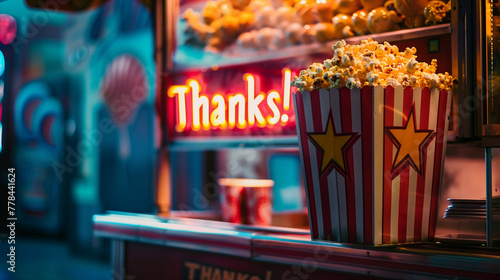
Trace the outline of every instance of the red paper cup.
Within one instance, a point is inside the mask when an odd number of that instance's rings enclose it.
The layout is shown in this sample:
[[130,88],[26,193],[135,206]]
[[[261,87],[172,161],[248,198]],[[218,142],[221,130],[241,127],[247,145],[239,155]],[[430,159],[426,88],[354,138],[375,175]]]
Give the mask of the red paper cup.
[[336,88],[299,92],[294,95],[296,120],[302,166],[304,176],[312,238],[316,239],[377,245],[382,244],[405,243],[433,240],[435,231],[438,197],[442,174],[452,92],[426,88],[383,87],[379,86],[359,89]]
[[258,187],[245,187],[246,196],[247,218],[248,224],[255,225],[267,226],[271,225],[272,215],[272,186]]
[[272,187],[275,183],[271,180],[255,179],[223,178],[218,180],[221,187],[221,207],[223,219],[226,222],[265,226],[271,225],[272,215]]

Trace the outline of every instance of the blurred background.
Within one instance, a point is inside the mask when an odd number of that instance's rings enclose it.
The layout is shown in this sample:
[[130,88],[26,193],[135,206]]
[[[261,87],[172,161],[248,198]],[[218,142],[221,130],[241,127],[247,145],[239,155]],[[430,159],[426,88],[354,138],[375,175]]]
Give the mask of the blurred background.
[[[157,213],[166,210],[157,208],[157,186],[161,185],[159,148],[161,130],[155,112],[156,79],[154,14],[149,0],[0,0],[0,206],[0,280],[9,279],[119,279],[120,275],[110,267],[110,240],[93,237],[92,216],[110,211],[142,213]],[[217,190],[211,187],[222,174],[236,177],[269,178],[275,181],[273,211],[302,211],[305,207],[298,151],[265,151],[254,149],[236,149],[219,152],[175,151],[170,153],[172,188],[166,196],[172,200],[171,210],[218,210]],[[468,225],[457,219],[442,219],[450,198],[484,198],[484,151],[479,142],[449,143],[440,202],[437,234],[461,233],[464,228],[484,233],[484,222]],[[9,189],[7,177],[9,168],[15,168],[16,273],[8,271],[7,255],[10,250],[6,203]],[[498,150],[494,154],[494,171],[500,164],[500,154]],[[228,162],[236,162],[237,172],[232,172]],[[200,200],[201,193],[208,194],[210,199]],[[494,188],[494,195],[498,195],[498,189]],[[500,180],[495,174],[494,183]]]
[[[51,0],[47,1],[3,0],[0,4],[0,52],[4,60],[0,59],[0,148],[1,204],[6,205],[8,189],[7,180],[8,168],[15,168],[16,273],[8,272],[7,254],[10,246],[7,242],[8,229],[5,225],[0,228],[0,279],[115,279],[110,264],[110,247],[107,240],[94,238],[92,230],[92,215],[109,211],[127,211],[141,213],[154,213],[155,122],[154,108],[155,76],[153,21],[149,2],[136,0],[124,1],[113,0],[83,1]],[[7,211],[2,207],[0,214],[1,225],[7,220]]]

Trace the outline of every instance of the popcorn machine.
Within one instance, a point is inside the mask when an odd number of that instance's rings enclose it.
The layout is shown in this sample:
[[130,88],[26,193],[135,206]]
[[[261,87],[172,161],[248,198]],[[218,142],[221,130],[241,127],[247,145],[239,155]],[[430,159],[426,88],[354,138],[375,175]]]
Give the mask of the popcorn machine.
[[[113,265],[122,280],[134,275],[139,279],[320,279],[406,278],[439,279],[496,279],[500,274],[500,252],[498,248],[498,192],[498,163],[497,106],[495,102],[496,16],[497,1],[461,2],[423,1],[249,0],[214,1],[177,0],[154,2],[157,73],[157,108],[161,139],[156,194],[157,213],[150,215],[112,213],[93,217],[96,235],[113,239]],[[376,58],[409,60],[390,64],[375,79],[369,61],[359,69],[330,78],[326,72],[317,75],[318,62],[331,63],[332,55],[344,63],[350,57],[335,50],[344,46],[340,39],[351,45],[389,42]],[[390,75],[400,62],[406,69],[410,60],[424,63],[412,77]],[[431,88],[445,80],[433,72],[450,74],[457,78],[452,88],[440,92]],[[464,171],[473,177],[485,177],[466,190],[458,179]],[[417,153],[400,154],[404,143],[417,147]],[[309,88],[297,93],[296,75]],[[387,165],[391,174],[374,172]],[[330,89],[320,89],[323,83],[331,83]],[[410,131],[413,138],[402,141]],[[476,163],[477,152],[483,157]]]

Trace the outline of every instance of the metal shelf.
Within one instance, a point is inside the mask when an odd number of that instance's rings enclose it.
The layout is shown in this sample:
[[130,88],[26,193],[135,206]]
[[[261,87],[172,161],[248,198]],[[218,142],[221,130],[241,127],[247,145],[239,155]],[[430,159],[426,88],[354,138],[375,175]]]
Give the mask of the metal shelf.
[[270,148],[283,149],[298,149],[298,140],[296,136],[274,136],[269,138],[259,137],[223,137],[211,138],[207,137],[193,138],[186,138],[182,140],[174,141],[168,144],[168,149],[176,151],[190,150],[191,151],[196,150],[200,151],[207,150],[230,149],[241,148],[268,149]]
[[[200,49],[194,48],[189,51],[199,52],[195,59],[185,55],[178,56],[173,60],[182,61],[182,63],[173,67],[172,72],[198,71],[202,69],[210,68],[216,64],[217,68],[251,64],[269,61],[299,57],[303,57],[311,54],[324,53],[332,53],[331,46],[340,40],[333,40],[325,43],[313,43],[288,47],[273,51],[239,51],[230,48],[220,53],[208,53],[204,52]],[[358,44],[363,40],[370,38],[379,42],[394,42],[447,34],[451,34],[452,29],[451,24],[442,24],[425,27],[406,29],[376,34],[372,34],[347,38],[343,39],[349,44]]]

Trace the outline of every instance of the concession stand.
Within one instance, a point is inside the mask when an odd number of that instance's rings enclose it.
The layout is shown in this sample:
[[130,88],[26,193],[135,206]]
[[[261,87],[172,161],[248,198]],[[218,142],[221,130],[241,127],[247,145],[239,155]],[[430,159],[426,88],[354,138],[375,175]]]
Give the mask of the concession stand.
[[[500,110],[498,98],[500,4],[496,1],[365,1],[305,0],[301,1],[241,0],[200,1],[196,0],[154,1],[157,74],[157,116],[160,144],[157,168],[156,213],[146,214],[111,212],[94,216],[95,236],[111,239],[114,279],[215,279],[223,280],[322,279],[500,279],[499,223],[500,197],[497,189],[500,182]],[[434,66],[436,73],[448,73],[456,78],[451,89],[401,85],[327,88],[300,91],[292,81],[312,64],[331,59],[336,49],[344,48],[341,38],[349,45],[370,44],[369,38],[382,44],[388,42],[385,52],[389,55],[395,45],[400,52],[416,49],[417,60]],[[470,185],[462,176],[474,179]]]

